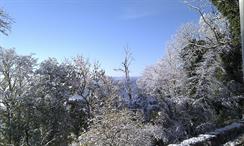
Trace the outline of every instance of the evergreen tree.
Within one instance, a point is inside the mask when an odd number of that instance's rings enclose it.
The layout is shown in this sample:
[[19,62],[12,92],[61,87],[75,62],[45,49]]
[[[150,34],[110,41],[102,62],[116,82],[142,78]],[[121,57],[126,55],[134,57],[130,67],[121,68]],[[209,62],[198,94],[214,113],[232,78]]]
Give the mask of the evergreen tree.
[[224,16],[228,19],[230,26],[229,24],[229,28],[231,33],[231,48],[230,52],[226,52],[222,54],[222,60],[224,61],[224,65],[227,72],[227,76],[228,80],[233,80],[238,82],[241,83],[243,82],[242,75],[242,60],[241,53],[240,34],[240,21],[239,8],[239,4],[238,0],[223,0],[225,1],[217,0],[211,0],[211,1],[221,13]]
[[186,82],[185,90],[183,91],[187,92],[186,95],[194,97],[196,94],[198,88],[199,88],[198,84],[199,84],[200,75],[197,71],[199,66],[200,66],[200,63],[204,61],[203,55],[206,53],[207,49],[200,47],[205,44],[205,41],[199,40],[200,41],[194,40],[192,40],[189,44],[180,51],[180,57],[182,58],[183,64],[183,70],[185,71],[187,79]]

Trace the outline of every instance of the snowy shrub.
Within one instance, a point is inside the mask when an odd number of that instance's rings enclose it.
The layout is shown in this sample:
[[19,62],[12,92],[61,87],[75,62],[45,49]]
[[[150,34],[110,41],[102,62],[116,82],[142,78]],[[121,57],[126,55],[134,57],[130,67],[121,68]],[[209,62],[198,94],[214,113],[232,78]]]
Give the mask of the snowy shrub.
[[138,117],[139,116],[131,116],[135,113],[130,113],[129,111],[123,110],[124,111],[112,112],[107,113],[95,118],[93,121],[94,122],[91,126],[89,131],[81,135],[79,139],[81,144],[96,145],[111,145],[115,146],[130,145],[138,146],[143,145],[150,145],[152,140],[151,134],[152,130],[145,129]]

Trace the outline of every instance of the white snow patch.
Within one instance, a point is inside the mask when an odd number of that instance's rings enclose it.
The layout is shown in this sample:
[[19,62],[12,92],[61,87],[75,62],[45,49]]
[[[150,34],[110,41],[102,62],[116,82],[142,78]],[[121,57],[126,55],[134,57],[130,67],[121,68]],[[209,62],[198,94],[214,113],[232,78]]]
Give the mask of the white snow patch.
[[180,144],[185,145],[193,144],[198,142],[202,142],[208,139],[215,137],[215,135],[203,134],[201,135],[200,135],[197,137],[195,137],[185,140]]
[[168,146],[188,146],[192,144],[194,144],[205,141],[211,138],[215,137],[215,135],[203,134],[202,134],[197,137],[195,137],[185,140],[179,144],[171,144]]
[[6,109],[4,108],[6,108],[4,104],[3,105],[1,98],[0,100],[0,108]]
[[82,96],[78,95],[73,95],[75,96],[71,96],[69,99],[69,101],[83,101],[84,99]]
[[0,102],[0,107],[5,107],[5,105],[4,104]]

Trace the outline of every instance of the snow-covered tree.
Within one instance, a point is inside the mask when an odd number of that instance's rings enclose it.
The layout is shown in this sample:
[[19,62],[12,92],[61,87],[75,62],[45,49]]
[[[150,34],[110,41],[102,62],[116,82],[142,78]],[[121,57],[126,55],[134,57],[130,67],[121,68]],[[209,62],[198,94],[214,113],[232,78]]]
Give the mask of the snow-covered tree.
[[[239,84],[233,81],[229,82],[226,68],[222,59],[222,55],[230,51],[231,49],[230,41],[229,24],[227,20],[219,13],[204,13],[196,7],[193,8],[200,11],[201,16],[198,24],[190,23],[183,25],[175,35],[165,50],[173,50],[173,55],[169,53],[157,63],[145,69],[145,71],[142,77],[138,82],[138,86],[142,89],[144,95],[156,96],[159,100],[160,109],[157,112],[156,116],[150,121],[158,125],[171,132],[161,133],[165,136],[164,141],[174,141],[181,137],[181,138],[190,136],[210,130],[217,124],[231,118],[238,118],[240,115],[240,110],[235,95],[238,95]],[[175,136],[170,133],[176,133],[177,130],[179,135]]]
[[173,39],[172,41],[168,43],[166,50],[166,55],[155,64],[146,68],[142,76],[138,81],[137,83],[142,92],[151,96],[159,96],[163,97],[170,96],[175,96],[179,94],[180,92],[180,87],[184,74],[182,71],[179,58],[178,51],[175,45]]
[[124,87],[124,91],[127,95],[127,97],[125,97],[129,99],[129,103],[131,103],[133,94],[132,87],[130,86],[132,86],[130,74],[130,66],[133,59],[131,51],[129,47],[127,46],[125,49],[125,56],[123,61],[122,64],[121,68],[115,69],[115,71],[119,71],[123,73],[124,75],[124,83],[122,84]]
[[82,135],[81,135],[80,139],[80,143],[86,145],[109,145],[113,146],[128,145],[140,146],[141,145],[146,145],[150,146],[152,142],[153,134],[154,130],[148,128],[148,130],[141,122],[139,116],[133,115],[136,113],[125,110],[121,110],[123,111],[113,111],[108,113],[108,112],[96,120],[94,122],[90,130]]
[[[42,62],[39,67],[35,72],[35,80],[33,86],[31,90],[36,99],[36,106],[40,122],[39,128],[42,140],[41,141],[41,145],[49,144],[50,145],[66,145],[72,140],[77,138],[81,132],[85,131],[88,127],[89,121],[102,105],[104,98],[107,94],[105,89],[104,80],[105,80],[104,71],[100,69],[98,65],[95,64],[93,68],[86,58],[85,60],[83,57],[79,56],[71,60],[67,60],[62,63],[58,63],[56,59],[49,59]],[[80,97],[76,98],[73,97]]]
[[31,56],[25,56],[17,55],[14,49],[8,49],[0,48],[0,83],[1,81],[0,90],[1,97],[0,100],[1,105],[0,108],[1,112],[0,116],[1,126],[0,130],[3,135],[0,137],[5,137],[6,144],[10,144],[19,145],[22,137],[26,138],[24,144],[29,145],[28,135],[30,135],[29,127],[30,121],[29,123],[28,118],[31,114],[29,111],[29,106],[23,106],[26,105],[26,98],[28,98],[28,91],[30,87],[30,82],[33,77],[33,70],[37,61]]
[[1,8],[0,11],[0,32],[5,35],[9,34],[8,33],[11,29],[11,25],[13,21],[12,20],[6,12]]

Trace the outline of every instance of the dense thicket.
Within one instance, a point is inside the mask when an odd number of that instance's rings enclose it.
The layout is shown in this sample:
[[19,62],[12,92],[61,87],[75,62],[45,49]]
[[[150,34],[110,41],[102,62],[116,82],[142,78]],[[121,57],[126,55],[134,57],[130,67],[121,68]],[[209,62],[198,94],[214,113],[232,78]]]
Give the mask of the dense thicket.
[[157,112],[160,112],[164,117],[159,116],[151,120],[152,123],[159,122],[162,127],[161,131],[167,130],[177,134],[173,135],[167,134],[163,134],[168,137],[163,142],[171,141],[175,142],[181,138],[195,135],[209,130],[222,124],[226,121],[233,119],[237,119],[241,117],[241,111],[238,99],[241,94],[243,86],[241,79],[241,57],[240,48],[237,53],[236,45],[240,47],[239,37],[240,31],[238,25],[234,22],[229,22],[237,18],[239,22],[238,6],[237,2],[233,2],[217,1],[235,10],[235,18],[231,19],[229,15],[234,16],[228,13],[223,14],[215,11],[211,12],[205,10],[201,7],[187,3],[192,8],[198,11],[201,17],[198,24],[190,23],[183,25],[175,35],[166,48],[169,52],[157,63],[147,68],[138,82],[138,86],[143,92],[144,96],[155,96],[159,101],[159,108]]
[[229,28],[231,35],[231,42],[230,44],[232,49],[227,53],[223,53],[222,56],[223,61],[228,74],[228,76],[227,76],[229,80],[234,80],[241,83],[243,82],[242,73],[242,66],[241,68],[242,62],[241,52],[240,33],[240,23],[239,4],[239,0],[227,0],[223,1],[215,0],[211,0],[211,1],[216,7],[222,15],[226,17],[230,25],[229,24]]
[[[0,119],[1,126],[0,130],[1,144],[4,145],[8,144],[19,145],[56,145],[67,145],[71,141],[77,139],[80,133],[88,128],[88,120],[92,115],[96,108],[100,108],[96,104],[100,105],[103,97],[102,93],[107,90],[102,89],[107,87],[105,84],[106,78],[103,71],[99,69],[97,65],[92,68],[87,61],[81,57],[77,57],[72,61],[67,61],[63,63],[58,63],[56,59],[49,59],[42,62],[37,66],[36,59],[31,56],[27,56],[17,55],[13,49],[5,49],[1,48],[0,55],[1,68],[0,73],[1,105]],[[79,98],[74,98],[78,96]]]

